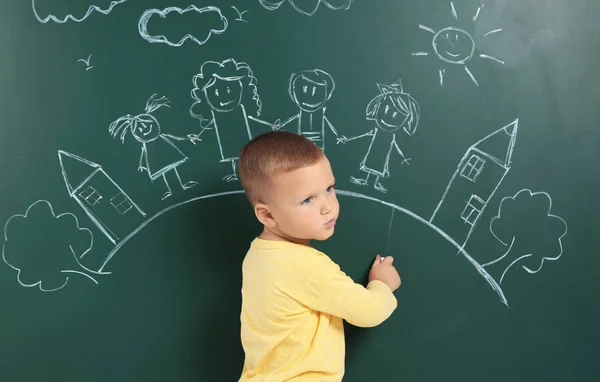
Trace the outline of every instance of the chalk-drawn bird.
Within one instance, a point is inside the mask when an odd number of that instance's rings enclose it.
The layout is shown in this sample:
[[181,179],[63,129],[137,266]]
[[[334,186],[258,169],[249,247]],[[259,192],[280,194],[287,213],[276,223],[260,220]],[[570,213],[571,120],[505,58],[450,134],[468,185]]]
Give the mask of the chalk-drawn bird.
[[247,10],[246,10],[242,12],[239,11],[235,6],[231,6],[236,12],[238,14],[238,18],[234,19],[237,21],[240,21],[248,23],[248,21],[243,19],[243,15],[249,11]]
[[78,59],[77,62],[81,62],[85,63],[86,67],[86,71],[91,69],[94,66],[90,66],[91,55],[89,55],[87,59]]

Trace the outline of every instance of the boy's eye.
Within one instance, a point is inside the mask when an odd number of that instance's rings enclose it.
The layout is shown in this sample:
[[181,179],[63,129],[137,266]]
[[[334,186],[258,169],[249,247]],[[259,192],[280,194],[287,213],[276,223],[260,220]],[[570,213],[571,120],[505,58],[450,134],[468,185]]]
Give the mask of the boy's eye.
[[219,97],[217,96],[219,96],[219,92],[218,89],[215,89],[215,96]]
[[230,94],[231,92],[231,91],[230,87],[227,87],[227,93]]
[[392,116],[393,118],[397,118],[396,117],[398,113],[399,112],[394,112]]
[[303,86],[303,93],[306,94],[308,90],[308,87],[307,86]]
[[314,86],[312,90],[312,96],[314,96],[316,92],[316,86]]
[[327,191],[328,193],[333,191],[335,187],[333,186],[329,186],[327,189]]
[[389,105],[386,105],[384,113],[387,114],[388,114],[389,110]]
[[311,197],[310,197],[306,199],[301,203],[304,204],[310,204],[310,202],[311,202],[313,198]]

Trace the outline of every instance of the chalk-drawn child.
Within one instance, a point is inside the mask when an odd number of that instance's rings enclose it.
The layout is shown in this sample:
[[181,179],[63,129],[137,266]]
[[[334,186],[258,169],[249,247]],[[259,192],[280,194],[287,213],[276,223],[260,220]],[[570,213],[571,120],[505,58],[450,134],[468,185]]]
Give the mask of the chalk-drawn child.
[[331,75],[319,69],[314,69],[292,74],[289,81],[288,92],[290,96],[299,108],[299,113],[282,122],[280,127],[277,124],[276,128],[282,128],[294,121],[294,132],[305,137],[314,142],[324,150],[325,148],[325,135],[326,127],[332,131],[338,140],[338,142],[345,140],[345,137],[340,136],[326,115],[326,103],[330,98],[335,88],[335,84]]
[[[190,108],[191,116],[199,120],[201,129],[199,133],[189,135],[190,139],[197,140],[206,130],[214,129],[220,152],[222,162],[231,162],[233,172],[222,179],[228,181],[237,180],[236,165],[240,150],[246,142],[252,138],[248,118],[252,116],[260,116],[262,105],[257,91],[256,80],[250,67],[245,62],[237,62],[233,59],[228,59],[221,62],[208,61],[203,64],[199,73],[193,77],[194,88],[191,92],[191,97],[196,101]],[[253,118],[257,121],[272,126],[269,123]]]
[[370,175],[375,175],[374,188],[382,193],[388,191],[380,184],[380,178],[389,178],[389,162],[392,150],[396,150],[403,158],[402,164],[409,163],[410,159],[405,157],[398,145],[396,131],[401,128],[407,135],[413,135],[417,128],[420,115],[419,106],[412,96],[403,91],[401,82],[390,85],[377,84],[381,93],[371,100],[366,109],[366,119],[375,121],[375,128],[365,134],[342,140],[342,143],[368,136],[372,137],[369,147],[360,165],[360,169],[367,174],[365,178],[351,177],[350,182],[360,185],[367,185]]
[[154,93],[147,102],[144,114],[134,115],[128,114],[116,120],[109,125],[109,133],[115,138],[119,137],[123,144],[128,131],[132,134],[135,139],[142,144],[141,153],[139,162],[138,171],[146,171],[152,182],[160,177],[164,179],[167,189],[161,198],[164,200],[172,195],[172,190],[166,176],[171,170],[176,176],[182,189],[187,190],[198,183],[194,181],[183,183],[177,169],[182,164],[187,160],[186,155],[178,149],[172,140],[188,140],[185,138],[163,133],[157,120],[151,113],[163,106],[169,107],[169,100],[164,97],[156,98]]
[[340,210],[334,185],[335,179],[329,162],[323,151],[310,140],[294,133],[282,131],[272,131],[258,136],[245,145],[240,155],[239,166],[240,180],[257,218],[263,226],[262,233],[252,241],[242,264],[241,342],[246,356],[240,382],[264,380],[281,381],[295,380],[301,376],[308,381],[341,381],[344,373],[344,355],[345,349],[343,320],[358,327],[374,327],[387,319],[398,306],[393,292],[400,286],[401,281],[390,256],[383,259],[378,255],[371,267],[368,286],[364,287],[351,279],[325,254],[311,247],[310,240],[326,240],[332,236]]

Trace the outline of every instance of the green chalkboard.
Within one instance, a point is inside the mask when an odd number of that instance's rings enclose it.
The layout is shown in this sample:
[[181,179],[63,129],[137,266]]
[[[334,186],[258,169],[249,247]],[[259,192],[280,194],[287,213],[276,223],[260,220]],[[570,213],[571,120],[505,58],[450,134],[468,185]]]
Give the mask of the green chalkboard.
[[239,336],[241,262],[252,238],[261,232],[237,180],[236,159],[242,145],[252,137],[275,128],[295,132],[315,141],[332,160],[342,210],[336,233],[329,241],[315,243],[358,282],[363,282],[375,254],[393,255],[404,283],[396,293],[400,305],[391,318],[376,328],[362,329],[346,324],[347,349],[345,381],[596,381],[600,376],[600,294],[597,286],[600,176],[600,74],[600,4],[591,0],[549,3],[536,1],[262,0],[195,1],[151,0],[5,0],[0,7],[0,176],[0,221],[4,223],[0,280],[0,378],[4,381],[237,381],[244,358]]

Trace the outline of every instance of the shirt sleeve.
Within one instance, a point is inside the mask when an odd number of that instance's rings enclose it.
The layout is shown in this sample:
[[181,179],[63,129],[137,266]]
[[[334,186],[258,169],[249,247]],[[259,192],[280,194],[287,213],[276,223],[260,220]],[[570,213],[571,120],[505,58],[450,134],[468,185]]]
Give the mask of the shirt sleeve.
[[372,280],[366,287],[354,281],[342,271],[339,266],[324,254],[310,254],[297,256],[285,273],[287,280],[285,293],[302,304],[314,310],[340,317],[356,327],[373,327],[379,325],[388,318],[397,307],[397,300],[388,285],[378,280]]

